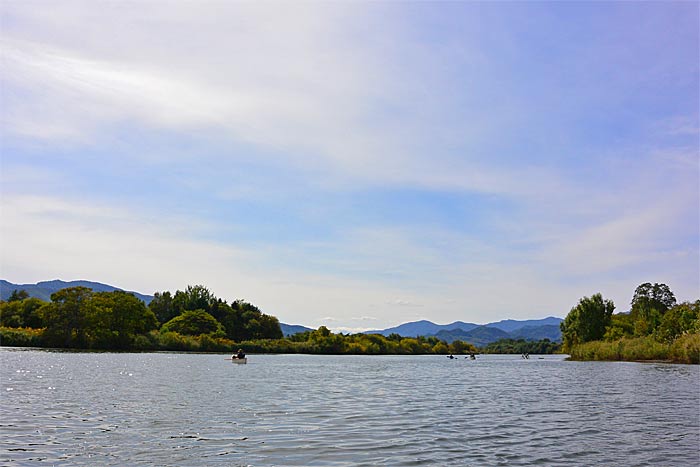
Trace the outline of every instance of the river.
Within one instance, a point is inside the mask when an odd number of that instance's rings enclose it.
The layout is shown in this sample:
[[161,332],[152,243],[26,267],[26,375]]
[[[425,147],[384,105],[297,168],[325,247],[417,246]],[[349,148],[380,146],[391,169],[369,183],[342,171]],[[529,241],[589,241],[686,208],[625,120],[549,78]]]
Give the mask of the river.
[[431,466],[679,466],[700,465],[700,366],[639,363],[568,362],[561,356],[480,356],[474,361],[462,358],[450,360],[442,356],[357,356],[249,355],[248,365],[236,365],[215,354],[62,352],[0,348],[0,466],[56,465],[77,466]]

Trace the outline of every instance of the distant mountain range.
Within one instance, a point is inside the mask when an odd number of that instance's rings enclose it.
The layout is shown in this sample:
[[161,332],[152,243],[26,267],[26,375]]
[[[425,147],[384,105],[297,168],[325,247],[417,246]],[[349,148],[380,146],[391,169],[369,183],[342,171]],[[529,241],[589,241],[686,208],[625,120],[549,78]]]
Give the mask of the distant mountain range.
[[[441,325],[425,320],[406,323],[388,329],[366,331],[365,334],[380,334],[386,336],[397,334],[403,337],[434,336],[451,343],[455,340],[460,340],[480,346],[506,338],[532,340],[550,339],[552,341],[561,341],[561,333],[559,325],[564,319],[554,317],[548,317],[543,319],[522,321],[509,319],[483,325],[458,321],[445,325]],[[66,287],[84,286],[98,292],[109,292],[122,289],[102,283],[87,281],[66,281],[56,280],[40,282],[33,284],[14,284],[4,280],[0,280],[0,300],[7,300],[14,290],[25,290],[29,295],[49,302],[51,294]],[[284,336],[289,336],[294,334],[314,330],[305,326],[280,323],[281,328]],[[130,292],[147,304],[152,300],[153,296]]]
[[561,341],[561,333],[559,325],[564,319],[553,317],[548,317],[543,319],[521,321],[508,319],[483,325],[458,321],[444,325],[440,325],[424,320],[406,323],[388,329],[367,331],[365,332],[387,336],[394,333],[403,337],[434,336],[446,341],[462,340],[480,346],[506,338],[532,340],[550,339],[552,341]]
[[283,334],[286,337],[296,334],[309,331],[313,331],[315,329],[310,328],[300,325],[292,325],[281,323],[280,322],[280,326]]
[[418,321],[405,323],[394,327],[382,330],[374,330],[366,331],[367,334],[380,334],[386,336],[393,334],[398,334],[404,337],[432,336],[443,330],[451,330],[460,329],[468,331],[480,325],[458,321],[445,325],[439,325],[427,320]]
[[[4,280],[0,280],[0,299],[7,300],[14,290],[24,290],[32,297],[38,298],[45,301],[50,301],[53,293],[65,288],[81,286],[90,288],[94,291],[99,292],[110,292],[123,289],[101,283],[81,280],[75,281],[68,281],[56,280],[40,282],[33,284],[14,284]],[[146,295],[135,292],[126,291],[133,294],[138,298],[148,304],[153,298],[153,296]]]

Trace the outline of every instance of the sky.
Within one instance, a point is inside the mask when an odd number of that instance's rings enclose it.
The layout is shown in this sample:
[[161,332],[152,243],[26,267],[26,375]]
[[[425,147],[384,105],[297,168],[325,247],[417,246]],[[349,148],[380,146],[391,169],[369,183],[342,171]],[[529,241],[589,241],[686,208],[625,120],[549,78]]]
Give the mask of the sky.
[[348,331],[385,328],[421,318],[442,324],[459,320],[476,323],[566,315],[579,299],[599,292],[625,312],[637,285],[647,282],[667,283],[679,301],[700,299],[700,47],[698,2],[407,2],[43,1],[0,1],[0,277],[16,284],[58,279],[96,281],[147,294],[202,284],[224,300],[245,299],[286,323]]

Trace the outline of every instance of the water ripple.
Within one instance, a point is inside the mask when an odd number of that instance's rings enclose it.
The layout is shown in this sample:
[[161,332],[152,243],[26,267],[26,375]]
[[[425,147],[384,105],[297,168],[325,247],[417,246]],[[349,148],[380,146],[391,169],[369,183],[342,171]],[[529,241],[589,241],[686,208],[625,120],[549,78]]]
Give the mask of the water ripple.
[[221,466],[415,466],[646,465],[684,466],[697,464],[700,432],[697,366],[565,362],[558,356],[526,361],[518,357],[484,356],[475,361],[450,361],[440,357],[380,357],[252,355],[248,365],[224,365],[218,355],[74,353],[2,349],[2,386],[0,412],[0,463],[15,465],[69,464],[76,466],[157,466],[162,465]]

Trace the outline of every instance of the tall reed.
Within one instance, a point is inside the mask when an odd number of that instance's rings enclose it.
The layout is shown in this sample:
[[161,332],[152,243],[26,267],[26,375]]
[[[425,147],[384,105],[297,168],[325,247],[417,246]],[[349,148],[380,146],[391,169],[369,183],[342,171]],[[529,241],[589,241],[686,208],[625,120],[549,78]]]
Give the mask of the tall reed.
[[575,360],[629,361],[665,361],[679,363],[700,364],[700,333],[689,333],[681,336],[670,343],[660,342],[652,336],[648,336],[633,338],[623,338],[612,341],[593,341],[574,346],[570,352],[570,359]]

